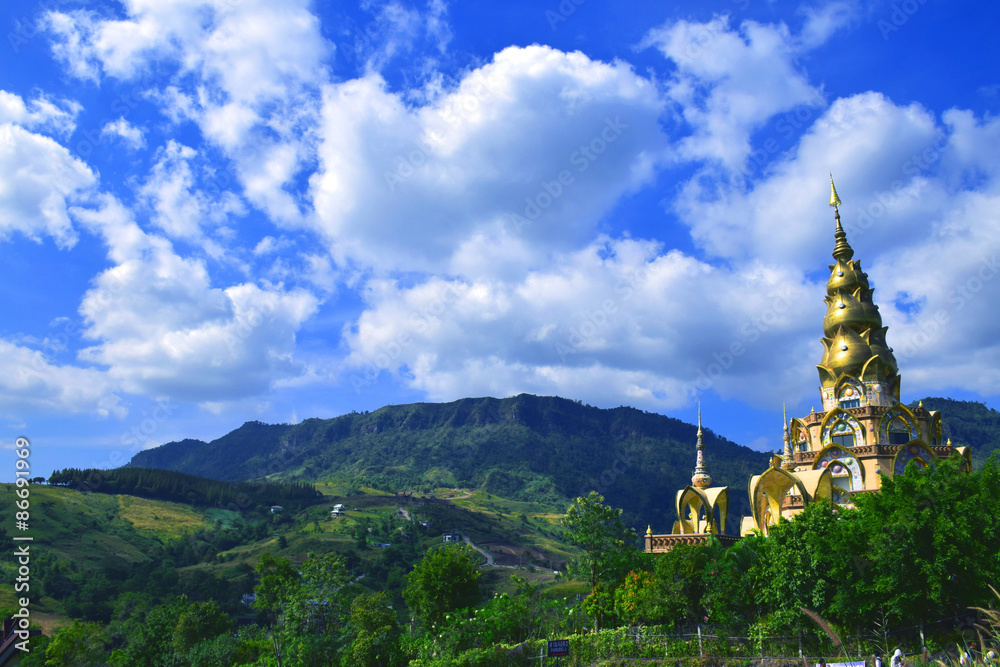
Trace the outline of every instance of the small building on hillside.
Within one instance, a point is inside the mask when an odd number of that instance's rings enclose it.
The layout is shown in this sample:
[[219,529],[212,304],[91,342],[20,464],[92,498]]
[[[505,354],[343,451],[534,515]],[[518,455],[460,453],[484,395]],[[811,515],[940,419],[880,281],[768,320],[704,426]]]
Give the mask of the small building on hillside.
[[444,542],[459,542],[463,541],[461,534],[452,532],[442,534],[442,538]]
[[284,509],[280,506],[276,505],[270,507],[270,511],[272,514],[277,513],[281,513]]

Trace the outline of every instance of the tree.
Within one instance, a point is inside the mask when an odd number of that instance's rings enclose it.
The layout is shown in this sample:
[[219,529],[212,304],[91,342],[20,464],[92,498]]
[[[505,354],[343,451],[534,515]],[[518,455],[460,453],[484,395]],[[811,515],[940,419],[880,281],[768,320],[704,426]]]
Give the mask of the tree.
[[474,606],[480,599],[479,581],[481,573],[478,568],[479,554],[465,545],[439,547],[428,552],[409,575],[403,597],[412,612],[428,627],[439,624],[449,612]]
[[373,594],[361,594],[352,601],[349,624],[353,639],[343,659],[343,666],[348,667],[395,667],[406,663],[406,658],[400,646],[401,632],[395,613],[391,607],[392,597],[385,591]]
[[172,642],[175,652],[185,657],[193,647],[203,641],[212,639],[228,631],[232,625],[230,618],[219,609],[216,601],[212,600],[208,602],[193,602],[185,609],[181,613],[177,619],[172,638]]
[[638,550],[633,546],[636,537],[635,532],[626,526],[621,518],[622,510],[605,506],[603,497],[594,491],[586,497],[579,497],[570,505],[562,522],[568,529],[567,536],[570,541],[584,549],[584,554],[575,562],[575,571],[585,577],[592,589],[596,589],[599,582],[617,583],[632,567]]
[[264,554],[258,564],[259,584],[255,589],[256,597],[254,604],[256,608],[273,614],[275,622],[268,631],[278,665],[295,663],[328,665],[336,663],[343,635],[343,628],[350,602],[357,592],[341,556],[333,554],[309,554],[299,573],[287,559]]
[[642,571],[638,572],[632,571],[627,575],[623,584],[615,590],[614,599],[614,607],[616,615],[631,625],[654,622],[659,619],[652,617],[649,611],[653,610],[657,601],[655,580],[652,574]]
[[118,627],[125,644],[114,650],[108,661],[112,665],[124,667],[160,667],[166,665],[189,664],[188,652],[201,642],[211,640],[231,627],[229,617],[221,612],[215,602],[189,602],[185,596],[180,596],[166,604],[158,605],[147,609],[141,605],[133,605],[130,600],[120,605],[118,611],[125,611],[131,607],[133,615]]
[[99,623],[74,620],[72,624],[56,629],[45,651],[46,665],[56,665],[68,667],[86,667],[106,665],[107,652],[105,647],[109,642],[108,634],[105,628]]
[[987,604],[989,587],[1000,577],[1000,467],[995,457],[989,458],[981,471],[966,473],[963,460],[956,456],[950,460],[937,462],[936,468],[917,469],[911,464],[903,475],[883,479],[880,494],[866,494],[857,501],[869,545],[858,565],[872,594],[861,599],[861,611],[872,617],[883,604],[893,623],[919,623],[960,612],[969,607]]
[[291,629],[287,619],[292,606],[301,593],[301,578],[289,560],[264,553],[256,568],[261,582],[255,587],[254,607],[265,612],[269,612],[275,616],[276,625],[269,633],[275,657],[278,667],[283,664],[284,648]]
[[761,553],[761,597],[771,610],[770,621],[772,630],[817,630],[815,623],[803,614],[802,608],[808,609],[828,620],[854,625],[859,619],[856,612],[859,596],[864,594],[859,585],[854,555],[866,552],[866,539],[860,528],[858,511],[836,506],[826,500],[812,502],[792,521],[781,521],[773,527]]
[[765,584],[761,575],[761,556],[766,538],[757,534],[744,537],[724,551],[722,557],[712,564],[716,574],[706,577],[703,607],[712,622],[736,628],[745,627],[764,615],[760,592]]

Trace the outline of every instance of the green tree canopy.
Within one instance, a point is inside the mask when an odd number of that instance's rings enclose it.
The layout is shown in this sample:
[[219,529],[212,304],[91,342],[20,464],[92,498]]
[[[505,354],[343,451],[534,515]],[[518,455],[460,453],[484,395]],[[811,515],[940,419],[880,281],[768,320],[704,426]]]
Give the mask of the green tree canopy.
[[479,581],[481,573],[478,567],[480,555],[466,545],[454,546],[449,545],[436,548],[428,552],[409,575],[403,595],[408,606],[424,625],[429,627],[439,624],[449,612],[474,606],[480,599]]
[[583,548],[584,553],[574,564],[574,572],[587,580],[593,590],[597,588],[599,582],[617,583],[633,568],[638,550],[634,547],[635,532],[626,526],[621,518],[622,510],[604,505],[604,497],[592,491],[587,497],[577,497],[569,507],[562,522],[567,529],[567,536],[570,541]]
[[386,591],[372,594],[361,594],[352,601],[349,625],[353,639],[343,659],[343,667],[395,667],[406,663],[406,658],[400,646],[401,632],[395,612],[391,606],[392,598]]

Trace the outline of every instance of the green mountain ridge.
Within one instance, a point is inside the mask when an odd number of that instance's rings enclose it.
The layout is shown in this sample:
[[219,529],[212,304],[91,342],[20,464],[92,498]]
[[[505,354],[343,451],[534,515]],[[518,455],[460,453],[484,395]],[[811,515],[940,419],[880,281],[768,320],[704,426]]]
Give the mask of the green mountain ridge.
[[[370,486],[389,492],[427,491],[435,487],[475,488],[506,498],[559,504],[597,489],[610,505],[623,508],[629,524],[641,529],[650,523],[656,531],[668,531],[675,518],[674,499],[677,490],[689,484],[695,457],[696,426],[669,417],[628,407],[600,409],[563,398],[523,394],[508,399],[468,398],[446,403],[419,403],[387,406],[369,413],[352,413],[329,419],[308,419],[296,425],[250,422],[211,442],[186,439],[135,454],[128,466],[165,469],[227,481],[267,478],[301,481],[335,481]],[[715,485],[731,486],[730,515],[734,521],[750,511],[744,490],[749,478],[767,468],[770,454],[749,449],[704,429],[707,463]],[[945,433],[957,445],[970,444],[978,468],[1000,440],[1000,414],[982,404],[942,398],[924,398],[925,407],[943,411]]]
[[[562,398],[521,395],[505,399],[468,398],[448,403],[421,403],[387,406],[370,413],[353,413],[330,419],[308,419],[296,425],[270,425],[252,421],[209,443],[184,439],[136,454],[128,466],[166,469],[228,481],[269,477],[301,481],[348,480],[389,491],[401,492],[442,486],[479,489],[513,500],[533,500],[563,504],[567,500],[597,489],[613,506],[622,507],[633,526],[656,523],[659,530],[668,530],[674,519],[673,503],[676,490],[689,484],[695,457],[696,426],[665,416],[628,407],[600,409]],[[732,442],[704,428],[707,461],[715,483],[743,490],[749,477],[766,467],[769,455]],[[734,513],[739,513],[742,493],[734,493]]]
[[942,412],[942,434],[944,438],[950,439],[955,446],[972,446],[972,460],[974,468],[980,469],[988,457],[1000,447],[1000,412],[980,402],[956,400],[942,397],[929,397],[922,399],[925,409]]

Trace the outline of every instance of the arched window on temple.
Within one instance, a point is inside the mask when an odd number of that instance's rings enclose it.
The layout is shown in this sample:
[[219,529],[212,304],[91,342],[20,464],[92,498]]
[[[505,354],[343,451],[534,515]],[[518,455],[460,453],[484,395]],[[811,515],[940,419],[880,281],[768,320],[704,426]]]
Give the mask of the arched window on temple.
[[848,423],[844,421],[838,421],[834,426],[831,433],[831,444],[835,444],[844,447],[854,447],[856,443],[856,437],[854,431]]
[[887,433],[890,445],[900,445],[905,444],[911,440],[908,423],[901,417],[896,417],[889,425]]
[[839,407],[844,409],[861,407],[861,395],[856,387],[846,382],[841,388],[838,397]]

